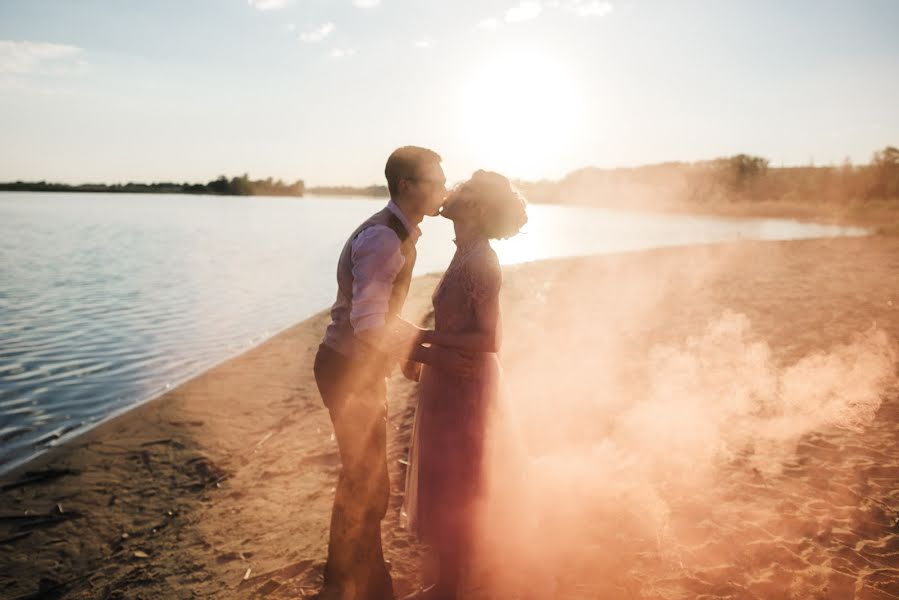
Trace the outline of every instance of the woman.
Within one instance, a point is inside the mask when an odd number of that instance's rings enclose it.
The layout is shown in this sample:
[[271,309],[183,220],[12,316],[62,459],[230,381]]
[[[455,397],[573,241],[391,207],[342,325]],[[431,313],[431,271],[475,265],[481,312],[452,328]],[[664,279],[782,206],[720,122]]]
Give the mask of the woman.
[[453,190],[446,199],[441,214],[454,223],[456,252],[433,295],[435,328],[421,333],[420,343],[461,351],[474,362],[473,377],[461,378],[437,362],[422,369],[420,393],[407,478],[405,506],[410,525],[422,542],[433,547],[439,561],[439,577],[428,598],[455,599],[464,563],[471,555],[477,529],[477,520],[483,509],[485,497],[485,436],[488,419],[495,414],[500,371],[497,355],[500,345],[500,313],[498,296],[501,284],[501,269],[488,240],[511,237],[527,222],[526,203],[503,175],[479,170],[470,179]]

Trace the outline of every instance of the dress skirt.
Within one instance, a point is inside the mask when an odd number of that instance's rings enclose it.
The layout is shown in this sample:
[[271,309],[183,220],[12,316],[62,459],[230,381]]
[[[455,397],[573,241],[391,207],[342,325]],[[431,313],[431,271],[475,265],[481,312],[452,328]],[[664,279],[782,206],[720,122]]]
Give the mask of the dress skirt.
[[496,354],[484,352],[477,377],[470,379],[462,379],[437,367],[424,367],[421,378],[419,400],[416,412],[406,483],[404,510],[409,528],[426,544],[443,546],[470,541],[476,532],[487,490],[486,439],[489,421],[496,403],[500,370]]

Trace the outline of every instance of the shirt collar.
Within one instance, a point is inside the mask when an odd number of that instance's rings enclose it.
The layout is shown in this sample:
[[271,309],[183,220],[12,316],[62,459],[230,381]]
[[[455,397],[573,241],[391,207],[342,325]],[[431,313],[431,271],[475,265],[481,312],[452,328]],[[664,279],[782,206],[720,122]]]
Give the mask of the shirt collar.
[[392,200],[389,200],[387,207],[400,221],[406,230],[412,238],[414,244],[422,234],[421,229],[417,226],[412,226],[407,217],[396,203]]

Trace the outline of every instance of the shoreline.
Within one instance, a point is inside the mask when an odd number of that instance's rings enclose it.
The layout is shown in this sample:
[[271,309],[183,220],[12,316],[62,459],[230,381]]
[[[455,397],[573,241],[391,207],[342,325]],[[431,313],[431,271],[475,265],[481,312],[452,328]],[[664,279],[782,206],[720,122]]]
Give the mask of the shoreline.
[[[291,324],[261,340],[241,350],[239,354],[228,356],[197,369],[172,382],[170,387],[160,388],[137,400],[133,403],[118,409],[94,423],[68,431],[54,441],[52,446],[39,449],[37,453],[13,460],[6,464],[0,466],[0,477],[6,477],[14,474],[29,463],[45,453],[74,440],[106,422],[164,395],[173,388],[179,386],[237,356],[262,344],[266,341],[306,320],[302,319],[297,323]],[[589,205],[545,203],[551,206],[562,206],[588,208],[636,214],[676,214],[680,216],[687,216],[729,219],[742,222],[756,220],[781,219],[810,224],[818,224],[843,228],[842,233],[836,234],[832,237],[861,237],[873,235],[879,235],[874,229],[857,225],[841,224],[824,219],[804,221],[787,215],[773,216],[769,217],[749,214],[731,214],[726,211],[717,213],[711,212],[699,212],[683,207],[638,207],[634,208],[616,207],[600,207]],[[598,254],[585,254],[541,259],[530,263],[557,260],[574,259],[591,256],[608,256],[620,254],[647,251],[647,249],[637,249]],[[708,242],[696,244],[675,243],[655,247],[660,249],[684,246],[701,246],[709,244],[724,244],[739,243],[743,240]],[[378,198],[370,198],[359,196],[346,199],[376,200]],[[823,238],[810,237],[796,239],[831,239],[830,236]],[[419,277],[426,277],[440,273],[427,273]],[[314,312],[306,318],[311,318],[319,313]]]
[[[9,575],[0,577],[0,590],[14,598],[48,586],[66,597],[95,597],[103,590],[124,590],[125,597],[240,597],[266,590],[273,598],[313,590],[320,576],[333,483],[339,464],[330,435],[330,424],[310,375],[312,358],[327,319],[327,309],[190,378],[173,389],[111,417],[3,475],[2,514],[10,518],[0,531],[0,555]],[[589,279],[604,290],[612,281],[621,300],[595,316],[593,326],[573,328],[599,353],[610,334],[600,330],[636,304],[655,307],[664,299],[667,321],[649,328],[643,320],[620,349],[622,382],[643,366],[646,346],[682,341],[690,331],[700,331],[719,306],[733,308],[748,316],[759,336],[769,342],[774,362],[788,362],[850,338],[876,320],[895,341],[899,341],[899,287],[887,283],[899,280],[899,239],[875,235],[862,237],[684,246],[618,254],[554,259],[504,267],[503,307],[507,342],[503,358],[510,374],[534,372],[534,329],[550,306],[581,306],[582,299],[553,295]],[[414,407],[414,387],[394,372],[390,384],[389,458],[392,484],[391,508],[385,523],[385,552],[391,561],[399,592],[417,586],[421,552],[397,525],[402,471]],[[416,276],[404,314],[415,322],[428,325],[430,296],[440,274]],[[21,483],[27,471],[44,471],[47,479]],[[567,316],[554,315],[549,322],[553,329],[569,326]],[[892,414],[895,392],[889,392],[883,408]],[[514,390],[521,398],[546,386]],[[899,446],[877,450],[896,459]],[[609,380],[597,388],[613,389],[620,381]],[[899,589],[899,574],[884,589]],[[882,499],[899,510],[899,497]],[[657,289],[659,280],[672,289],[662,294]],[[696,306],[675,301],[685,294]],[[887,483],[899,483],[898,469]]]
[[225,357],[207,366],[203,366],[166,386],[160,390],[156,390],[132,404],[122,407],[99,420],[84,427],[74,429],[64,434],[48,447],[41,449],[38,453],[22,459],[12,461],[5,465],[0,465],[0,478],[12,477],[19,473],[24,471],[28,464],[41,458],[44,454],[77,442],[80,437],[90,434],[95,428],[100,427],[110,421],[124,416],[129,412],[163,397],[178,388],[234,359],[263,345],[275,337],[320,315],[321,310],[264,338],[243,349],[237,354]]

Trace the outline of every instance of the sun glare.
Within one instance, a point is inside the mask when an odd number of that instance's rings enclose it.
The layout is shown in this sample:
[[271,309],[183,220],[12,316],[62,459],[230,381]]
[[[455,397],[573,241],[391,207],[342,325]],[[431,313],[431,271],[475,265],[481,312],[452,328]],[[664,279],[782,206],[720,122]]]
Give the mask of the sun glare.
[[471,72],[462,90],[461,116],[466,145],[471,156],[486,168],[494,169],[515,178],[536,179],[552,175],[561,155],[573,142],[581,110],[581,100],[575,79],[563,62],[533,48],[515,48],[494,55]]

